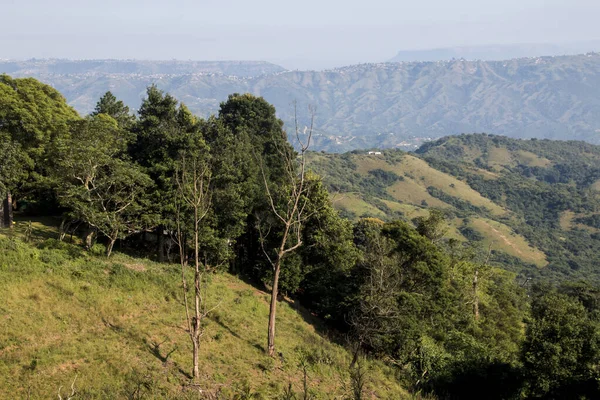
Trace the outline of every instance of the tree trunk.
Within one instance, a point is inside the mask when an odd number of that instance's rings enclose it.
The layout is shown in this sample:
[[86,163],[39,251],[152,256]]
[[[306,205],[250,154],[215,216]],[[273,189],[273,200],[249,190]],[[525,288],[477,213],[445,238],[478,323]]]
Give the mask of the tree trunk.
[[195,275],[194,279],[195,297],[195,314],[193,322],[193,349],[194,347],[193,356],[193,379],[197,382],[199,378],[199,355],[201,319],[201,281],[199,255],[199,233],[198,210],[196,206],[194,212],[194,217],[195,221],[194,228],[194,257]]
[[96,232],[94,228],[90,227],[89,226],[84,239],[85,241],[85,246],[86,250],[90,251],[94,243],[95,238],[95,234]]
[[270,308],[268,330],[268,355],[272,357],[275,355],[275,329],[276,311],[278,292],[278,286],[280,270],[281,262],[280,260],[277,260],[275,268],[275,272],[273,280]]
[[356,348],[354,352],[352,362],[351,360],[350,368],[353,368],[356,364],[358,361],[359,356],[361,347],[362,346],[361,342],[359,342],[356,344]]
[[165,247],[164,226],[160,225],[156,228],[157,241],[158,261],[162,264],[165,260]]
[[3,226],[7,228],[13,228],[13,204],[12,197],[10,192],[11,191],[7,192],[6,196],[3,202]]
[[[193,343],[193,371],[192,375],[195,382],[197,382],[199,377],[199,342],[198,338],[194,338]],[[194,329],[196,329],[195,326]]]
[[106,255],[107,259],[111,254],[115,243],[117,239],[117,235],[112,236],[114,237],[109,238],[109,242],[106,249]]
[[479,314],[479,309],[478,288],[478,270],[475,270],[473,281],[473,297],[474,295],[473,303],[473,311],[475,320],[479,320],[480,315]]
[[69,224],[68,225],[67,220],[64,216],[61,220],[61,223],[59,227],[59,241],[63,241],[67,233],[68,228]]

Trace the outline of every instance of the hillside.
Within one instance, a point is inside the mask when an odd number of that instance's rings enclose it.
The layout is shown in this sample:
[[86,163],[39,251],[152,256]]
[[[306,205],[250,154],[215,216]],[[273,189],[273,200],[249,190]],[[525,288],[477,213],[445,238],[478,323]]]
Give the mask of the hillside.
[[426,215],[428,206],[446,210],[449,216],[448,237],[479,242],[480,251],[492,247],[494,263],[533,277],[544,276],[551,279],[578,278],[600,279],[600,258],[596,251],[600,237],[600,147],[582,142],[561,142],[545,140],[519,140],[487,135],[462,135],[443,139],[424,145],[415,153],[405,153],[398,150],[384,150],[380,156],[357,151],[340,155],[317,153],[311,155],[312,168],[321,175],[331,191],[337,208],[351,218],[370,216],[386,219],[402,218],[409,220]]
[[[160,264],[119,253],[107,260],[98,247],[90,255],[77,245],[57,241],[56,220],[46,219],[32,223],[30,243],[25,243],[28,221],[17,222],[15,237],[0,236],[0,292],[2,297],[0,319],[4,321],[0,330],[0,398],[25,398],[38,399],[55,398],[61,386],[64,399],[75,378],[76,398],[105,399],[199,398],[196,390],[188,386],[191,354],[191,343],[185,332],[185,313],[182,303],[180,270],[177,265]],[[302,359],[307,364],[309,390],[320,399],[346,395],[349,389],[348,365],[353,357],[343,347],[326,338],[324,324],[291,300],[280,304],[278,335],[279,357],[274,360],[263,353],[267,335],[264,329],[268,316],[268,294],[231,275],[224,273],[213,276],[210,288],[211,301],[218,306],[208,320],[201,350],[201,385],[206,398],[246,398],[271,399],[281,395],[290,383],[297,394],[302,391]],[[392,368],[375,361],[366,361],[368,368],[368,398],[407,398],[407,393],[399,386]]]
[[297,101],[301,122],[305,122],[306,104],[313,104],[318,109],[314,149],[336,152],[373,147],[415,149],[427,139],[462,133],[485,132],[519,138],[578,139],[598,143],[597,132],[600,122],[600,53],[591,53],[586,55],[513,59],[506,61],[453,61],[365,64],[324,71],[283,71],[258,64],[258,71],[267,74],[258,76],[255,68],[249,73],[236,72],[228,68],[173,68],[166,70],[149,62],[144,65],[145,74],[109,67],[117,62],[105,62],[110,66],[82,63],[72,67],[40,67],[38,62],[24,62],[15,67],[13,63],[0,63],[0,72],[8,72],[16,76],[33,76],[55,87],[65,95],[71,105],[84,114],[91,111],[99,98],[109,89],[133,109],[137,109],[148,85],[154,84],[184,102],[195,113],[204,116],[214,113],[230,93],[247,92],[262,96],[277,108],[279,117],[289,124],[293,119],[292,101]]
[[[218,115],[206,120],[195,118],[185,106],[152,85],[136,120],[110,92],[101,99],[95,113],[82,119],[56,90],[33,79],[13,79],[0,75],[1,127],[0,293],[0,397],[117,398],[294,399],[435,398],[599,398],[600,337],[597,241],[600,237],[598,147],[581,142],[523,141],[481,134],[444,138],[421,147],[418,154],[391,150],[338,154],[295,152],[271,103],[250,94],[233,94],[222,104]],[[336,212],[331,194],[345,212]]]

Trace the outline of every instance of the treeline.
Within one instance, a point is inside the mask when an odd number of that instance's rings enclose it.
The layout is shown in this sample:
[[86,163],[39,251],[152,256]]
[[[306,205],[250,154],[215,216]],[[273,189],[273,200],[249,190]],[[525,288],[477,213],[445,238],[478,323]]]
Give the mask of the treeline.
[[[356,357],[349,369],[360,368],[361,356],[379,357],[397,367],[398,377],[415,392],[434,393],[441,398],[598,398],[600,394],[600,289],[581,283],[552,287],[518,282],[514,274],[489,266],[487,254],[466,243],[445,239],[445,215],[433,209],[428,217],[409,222],[363,219],[353,224],[335,211],[318,175],[311,172],[304,156],[310,145],[312,127],[295,127],[300,150],[294,151],[273,107],[261,98],[246,94],[232,94],[220,107],[218,114],[203,120],[193,116],[183,104],[155,87],[149,87],[136,116],[109,92],[101,98],[92,114],[81,118],[55,90],[32,79],[13,79],[5,75],[0,77],[0,191],[3,198],[2,220],[10,227],[13,207],[23,214],[62,215],[61,236],[77,233],[88,250],[103,244],[108,257],[118,242],[123,250],[181,265],[189,334],[194,347],[193,377],[198,378],[198,360],[204,320],[210,313],[210,305],[203,303],[206,276],[226,269],[269,287],[272,297],[266,350],[276,357],[275,325],[277,300],[281,293],[297,298],[349,343]],[[377,171],[374,178],[392,181],[400,178]],[[355,390],[355,399],[363,398],[364,393]],[[191,269],[194,283],[186,283]]]

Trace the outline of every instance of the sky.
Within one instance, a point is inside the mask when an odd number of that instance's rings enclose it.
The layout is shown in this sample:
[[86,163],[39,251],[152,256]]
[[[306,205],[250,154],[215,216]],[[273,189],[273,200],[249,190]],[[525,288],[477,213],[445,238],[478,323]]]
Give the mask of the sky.
[[365,62],[378,62],[390,59],[400,50],[407,50],[493,44],[536,43],[562,43],[600,39],[600,0],[372,0],[305,0],[294,2],[279,0],[52,0],[0,0],[2,19],[0,26],[0,59],[58,58],[81,59],[102,59],[261,60],[273,62],[290,69],[320,69]]

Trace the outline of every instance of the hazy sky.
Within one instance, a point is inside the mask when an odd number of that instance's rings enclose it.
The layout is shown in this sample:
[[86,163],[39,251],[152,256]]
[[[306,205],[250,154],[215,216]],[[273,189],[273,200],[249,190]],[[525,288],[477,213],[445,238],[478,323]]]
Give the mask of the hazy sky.
[[155,59],[234,60],[246,59],[271,61],[289,68],[322,68],[362,62],[384,61],[394,56],[398,50],[486,44],[533,43],[556,43],[600,39],[600,0],[378,0],[304,0],[300,1],[268,0],[97,0],[0,0],[2,19],[0,26],[0,58],[122,58]]

